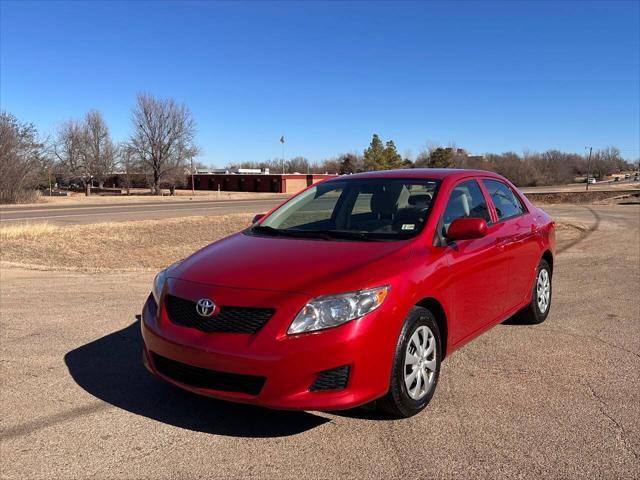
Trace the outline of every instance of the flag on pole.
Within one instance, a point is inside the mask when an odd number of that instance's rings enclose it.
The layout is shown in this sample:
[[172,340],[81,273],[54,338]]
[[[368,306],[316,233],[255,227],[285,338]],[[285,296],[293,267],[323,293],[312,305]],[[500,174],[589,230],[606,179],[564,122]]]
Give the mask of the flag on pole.
[[280,141],[280,143],[284,144],[285,142],[285,137],[283,136],[281,136]]

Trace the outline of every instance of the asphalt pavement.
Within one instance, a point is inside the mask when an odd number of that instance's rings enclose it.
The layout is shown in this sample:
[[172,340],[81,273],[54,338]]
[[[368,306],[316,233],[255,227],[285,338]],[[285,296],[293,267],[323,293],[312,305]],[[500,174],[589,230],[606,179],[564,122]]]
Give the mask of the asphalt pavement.
[[0,209],[0,224],[4,225],[20,223],[29,223],[44,222],[56,225],[63,225],[105,222],[113,222],[155,219],[200,215],[221,215],[235,213],[264,213],[283,202],[288,196],[276,198],[229,200],[201,200],[169,202],[163,201],[132,203],[94,204],[66,206],[57,204],[14,207],[7,207]]
[[150,289],[153,274],[48,272],[3,268],[0,272],[0,477],[5,478],[213,478],[225,479],[388,478],[416,479],[459,478],[604,479],[640,477],[640,208],[636,205],[578,206],[545,206],[555,218],[573,222],[580,227],[569,235],[563,233],[554,273],[554,294],[550,317],[541,325],[500,324],[450,356],[443,364],[439,385],[431,404],[420,414],[407,420],[392,420],[359,410],[331,414],[316,412],[282,412],[221,402],[189,394],[151,377],[141,365],[139,325],[131,319],[138,313]]

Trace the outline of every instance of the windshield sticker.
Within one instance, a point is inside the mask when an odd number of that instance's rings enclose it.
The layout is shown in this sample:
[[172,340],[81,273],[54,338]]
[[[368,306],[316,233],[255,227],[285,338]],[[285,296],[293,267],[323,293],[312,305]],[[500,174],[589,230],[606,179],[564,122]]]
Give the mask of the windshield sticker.
[[415,226],[415,224],[402,224],[401,230],[414,230]]

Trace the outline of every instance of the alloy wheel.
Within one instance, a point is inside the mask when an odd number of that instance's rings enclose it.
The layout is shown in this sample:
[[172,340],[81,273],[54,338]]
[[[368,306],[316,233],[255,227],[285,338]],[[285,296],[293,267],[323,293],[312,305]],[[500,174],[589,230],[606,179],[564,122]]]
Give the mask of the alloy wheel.
[[536,290],[537,298],[537,304],[539,309],[541,313],[545,313],[549,305],[550,297],[550,279],[549,272],[544,268],[539,271],[537,282]]
[[432,331],[428,327],[423,325],[416,329],[409,341],[405,353],[405,361],[404,380],[408,395],[414,400],[420,400],[429,392],[434,382],[436,371],[436,341]]

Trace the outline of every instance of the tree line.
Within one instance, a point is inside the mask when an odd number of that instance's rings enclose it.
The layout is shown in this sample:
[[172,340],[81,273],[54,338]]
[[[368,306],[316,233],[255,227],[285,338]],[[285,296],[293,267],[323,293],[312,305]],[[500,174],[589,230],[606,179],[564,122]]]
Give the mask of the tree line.
[[611,146],[593,151],[591,155],[564,152],[554,149],[541,152],[526,152],[521,155],[515,152],[489,153],[482,155],[471,155],[463,149],[454,147],[430,146],[421,151],[414,159],[407,155],[401,156],[392,140],[383,143],[379,135],[374,134],[369,145],[362,153],[347,153],[319,162],[309,162],[305,157],[298,157],[288,160],[277,159],[264,162],[246,162],[228,165],[229,168],[267,168],[276,173],[331,173],[348,174],[379,170],[413,168],[460,168],[492,171],[504,176],[518,186],[540,186],[573,183],[577,177],[584,177],[588,174],[597,179],[625,170],[639,168],[637,162],[631,163],[623,158],[619,149]]
[[158,195],[163,187],[184,184],[186,166],[200,153],[195,141],[196,127],[191,113],[185,105],[179,104],[170,98],[164,99],[147,94],[139,94],[131,113],[131,134],[127,140],[117,143],[113,141],[107,124],[99,110],[90,110],[82,119],[72,119],[61,124],[52,138],[41,138],[33,124],[20,121],[9,112],[0,112],[0,203],[11,203],[33,200],[35,189],[45,187],[50,181],[52,174],[57,179],[65,179],[84,189],[89,196],[93,186],[101,187],[107,178],[115,172],[125,173],[127,178],[133,174],[145,176],[147,185]]
[[[52,178],[73,180],[90,195],[93,186],[101,187],[108,177],[115,172],[124,173],[127,189],[132,175],[142,176],[153,193],[159,194],[161,189],[185,186],[186,175],[200,151],[196,141],[196,125],[189,108],[170,98],[157,98],[148,94],[139,94],[131,113],[131,133],[125,141],[115,143],[100,111],[90,110],[82,119],[73,119],[61,124],[52,138],[42,138],[33,124],[19,121],[12,113],[0,112],[0,204],[33,200],[36,188],[46,188]],[[270,159],[262,162],[245,162],[227,165],[233,168],[269,168],[272,173],[329,173],[348,174],[367,171],[406,168],[469,168],[494,171],[508,178],[519,186],[528,186],[570,183],[578,176],[590,175],[599,178],[634,167],[623,159],[618,148],[608,147],[594,151],[590,159],[585,155],[552,150],[520,154],[509,152],[499,154],[471,155],[461,148],[437,146],[428,146],[414,158],[400,155],[393,140],[384,141],[375,133],[363,153],[353,152],[314,162],[302,157]]]
[[356,154],[345,154],[340,157],[338,171],[342,174],[356,173],[366,171],[396,168],[460,168],[492,171],[504,176],[518,186],[539,186],[572,183],[576,178],[588,175],[600,179],[617,172],[633,169],[634,165],[623,158],[619,149],[611,146],[596,150],[589,154],[568,153],[553,149],[542,152],[526,152],[521,155],[514,152],[496,153],[489,153],[482,155],[471,155],[462,148],[437,146],[430,146],[421,151],[414,160],[408,156],[402,157],[397,153],[394,141],[388,141],[384,146],[378,135],[374,134],[369,146],[361,156]]

